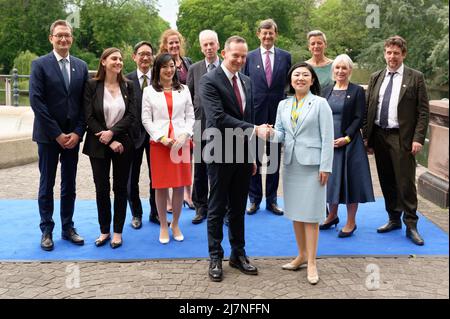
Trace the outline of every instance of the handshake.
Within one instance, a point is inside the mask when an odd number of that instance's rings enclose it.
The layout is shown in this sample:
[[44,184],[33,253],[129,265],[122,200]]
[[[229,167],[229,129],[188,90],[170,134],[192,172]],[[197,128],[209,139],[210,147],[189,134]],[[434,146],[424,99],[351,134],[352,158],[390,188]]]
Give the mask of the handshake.
[[263,125],[255,126],[255,134],[260,138],[264,140],[268,140],[273,134],[274,132],[273,125],[267,124],[261,124]]

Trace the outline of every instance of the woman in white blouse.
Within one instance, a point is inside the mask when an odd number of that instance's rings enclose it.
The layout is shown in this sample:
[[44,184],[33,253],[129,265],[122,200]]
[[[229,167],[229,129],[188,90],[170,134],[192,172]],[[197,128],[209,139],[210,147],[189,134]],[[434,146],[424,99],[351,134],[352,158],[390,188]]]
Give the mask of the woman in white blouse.
[[119,248],[122,244],[122,232],[126,216],[127,194],[127,184],[130,168],[132,150],[134,146],[130,136],[131,128],[134,119],[134,98],[133,85],[122,75],[123,61],[123,56],[120,50],[116,48],[109,48],[104,50],[101,56],[96,76],[86,82],[84,93],[84,108],[87,125],[87,132],[83,152],[90,157],[96,191],[97,208],[101,234],[95,242],[96,246],[103,246],[111,237],[110,233],[111,215],[110,186],[110,168],[112,163],[113,171],[114,212],[113,229],[114,235],[110,242],[111,248]]
[[169,230],[167,224],[166,207],[169,187],[173,189],[172,201],[173,217],[170,226],[173,238],[177,241],[182,241],[184,237],[179,227],[179,221],[183,199],[183,188],[192,183],[190,154],[191,140],[195,118],[190,92],[187,86],[181,84],[177,76],[175,60],[169,53],[164,53],[157,56],[152,71],[152,85],[144,88],[142,103],[142,122],[150,137],[150,149],[152,186],[155,190],[157,207],[160,221],[160,230],[159,241],[163,244],[169,243]]

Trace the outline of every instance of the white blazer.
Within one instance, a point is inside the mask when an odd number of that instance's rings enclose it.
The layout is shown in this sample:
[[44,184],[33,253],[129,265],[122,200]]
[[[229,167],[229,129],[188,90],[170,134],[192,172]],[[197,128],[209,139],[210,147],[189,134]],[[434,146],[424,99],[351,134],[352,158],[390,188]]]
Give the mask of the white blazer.
[[[148,86],[143,90],[142,107],[142,123],[144,127],[149,134],[151,140],[156,142],[162,137],[168,135],[170,121],[167,104],[164,93],[164,91],[158,93],[152,86]],[[193,128],[195,120],[193,104],[192,103],[190,91],[186,85],[182,85],[184,90],[178,91],[172,91],[173,106],[172,115],[172,122],[175,138],[176,138],[182,134],[187,134],[191,137],[193,134]]]

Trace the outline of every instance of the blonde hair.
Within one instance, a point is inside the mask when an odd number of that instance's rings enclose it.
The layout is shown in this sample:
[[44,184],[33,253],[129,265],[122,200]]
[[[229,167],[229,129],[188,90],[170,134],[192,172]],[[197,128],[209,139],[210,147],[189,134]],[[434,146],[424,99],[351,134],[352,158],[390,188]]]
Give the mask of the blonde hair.
[[310,31],[307,35],[307,39],[309,44],[309,39],[314,36],[321,36],[323,39],[325,43],[326,44],[327,44],[327,40],[325,35],[322,31],[318,30],[312,30],[314,31]]
[[341,63],[345,64],[349,69],[350,71],[349,80],[351,77],[351,72],[353,69],[353,62],[350,57],[346,54],[339,54],[334,60],[332,64],[331,71],[331,76],[333,81],[335,81],[334,70],[335,66]]
[[179,38],[180,44],[180,57],[183,57],[185,54],[185,50],[184,45],[185,47],[185,41],[183,36],[177,31],[173,29],[166,29],[162,34],[160,38],[160,43],[159,50],[158,54],[164,53],[168,53],[168,38],[171,36],[176,36]]

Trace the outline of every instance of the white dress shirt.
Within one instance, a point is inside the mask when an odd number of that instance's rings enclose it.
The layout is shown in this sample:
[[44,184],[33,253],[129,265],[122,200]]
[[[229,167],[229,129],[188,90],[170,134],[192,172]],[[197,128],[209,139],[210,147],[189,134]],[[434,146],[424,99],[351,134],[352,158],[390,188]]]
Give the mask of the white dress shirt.
[[[69,84],[70,83],[71,75],[71,69],[70,64],[71,66],[70,59],[70,54],[68,54],[68,56],[64,59],[67,59],[68,63],[66,64],[67,72],[69,80]],[[57,60],[61,70],[62,70],[63,65],[61,61],[64,58],[58,54],[54,49],[53,52]]]
[[230,82],[230,83],[233,88],[233,82],[232,78],[236,75],[237,79],[237,82],[239,90],[241,97],[243,110],[245,113],[246,102],[246,98],[242,84],[238,73],[235,74],[231,72],[225,67],[224,63],[223,63],[219,66],[221,66]]
[[[403,63],[393,76],[392,90],[389,104],[388,123],[388,128],[399,128],[397,109],[398,111],[398,105],[400,92],[402,85],[404,70],[404,66]],[[380,126],[380,115],[383,98],[391,76],[389,74],[389,69],[387,69],[383,82],[380,88],[379,95],[375,124]]]
[[[137,72],[137,76],[139,80],[140,86],[141,89],[144,81],[144,80],[143,76],[144,74],[138,67]],[[147,76],[147,86],[151,85],[151,73],[152,69],[149,69],[149,70],[145,75]]]
[[265,63],[266,59],[266,52],[269,51],[269,57],[270,59],[272,72],[273,72],[274,64],[274,59],[275,49],[274,45],[271,49],[267,50],[263,47],[261,45],[260,49],[262,60],[264,69],[264,71],[266,67]]
[[212,63],[209,63],[207,59],[205,57],[205,63],[207,71],[209,71],[208,67],[209,67],[210,64],[216,65],[215,66],[216,68],[220,65],[219,60],[220,62],[219,57],[217,57],[215,61]]
[[121,93],[117,97],[113,97],[106,87],[104,89],[103,107],[104,111],[104,115],[107,128],[110,129],[119,121],[123,118],[125,111],[125,102]]

